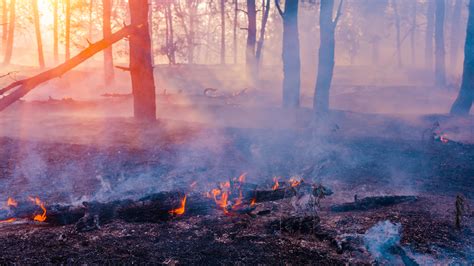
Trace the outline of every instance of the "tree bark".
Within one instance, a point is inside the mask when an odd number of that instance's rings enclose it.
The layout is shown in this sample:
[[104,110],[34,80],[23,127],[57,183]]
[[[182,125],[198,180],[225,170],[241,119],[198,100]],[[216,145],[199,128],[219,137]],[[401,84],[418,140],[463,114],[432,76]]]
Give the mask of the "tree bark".
[[54,61],[56,64],[59,60],[59,48],[58,50],[59,45],[58,26],[58,8],[59,0],[54,0],[53,5],[53,51]]
[[445,71],[445,46],[444,33],[445,11],[445,0],[436,0],[436,14],[435,19],[436,17],[435,30],[435,79],[436,85],[440,87],[444,87],[446,82]]
[[313,102],[314,111],[319,114],[326,113],[329,109],[329,102],[330,88],[332,83],[333,73],[335,62],[335,30],[340,14],[343,2],[340,2],[335,20],[333,21],[334,0],[321,0],[320,5],[320,42],[319,55],[317,79],[316,84]]
[[71,7],[70,0],[65,0],[66,2],[66,6],[65,25],[65,59],[68,60],[69,60],[70,56],[70,32],[71,12]]
[[256,34],[257,30],[256,25],[256,0],[247,0],[247,11],[248,23],[247,32],[246,55],[246,63],[248,75],[253,84],[256,80],[255,73],[256,75],[256,57],[255,53],[256,43]]
[[4,64],[7,64],[6,65],[10,64],[13,50],[14,37],[14,33],[16,20],[16,0],[10,0],[10,4],[9,11],[10,11],[9,24],[8,34],[6,50],[5,51]]
[[44,56],[43,52],[43,48],[41,32],[40,20],[40,16],[38,8],[38,0],[33,0],[33,8],[34,18],[35,30],[37,42],[38,57],[39,63],[40,68],[43,69],[45,66]]
[[234,16],[233,35],[233,63],[236,64],[237,64],[237,35],[238,17],[238,0],[234,0]]
[[2,49],[5,50],[7,45],[8,29],[8,9],[6,0],[2,0]]
[[148,17],[148,0],[129,0],[129,6],[132,26],[142,25],[129,37],[130,53],[130,68],[132,83],[132,91],[134,98],[134,118],[141,120],[151,121],[156,119],[156,98],[153,71],[151,56],[151,44],[149,32]]
[[2,95],[9,91],[14,90],[14,91],[0,99],[0,111],[2,111],[9,106],[24,96],[29,92],[39,85],[54,78],[60,77],[78,65],[106,48],[116,42],[136,31],[140,27],[126,26],[110,36],[110,38],[99,41],[91,45],[74,57],[58,66],[26,79],[17,81],[0,90],[0,95]]
[[454,71],[457,69],[458,55],[460,40],[461,26],[461,14],[462,10],[463,2],[462,0],[456,0],[452,16],[451,31],[450,55],[450,69]]
[[270,5],[271,1],[269,0],[262,0],[262,16],[259,39],[257,43],[256,54],[257,67],[258,73],[261,63],[261,58],[265,37],[266,27],[268,20],[270,8]]
[[451,108],[450,113],[454,115],[468,115],[472,106],[474,98],[474,0],[470,0],[469,7],[469,14],[468,21],[465,44],[464,53],[464,62],[462,80],[461,87],[457,98],[453,104]]
[[[104,50],[104,76],[106,85],[112,85],[114,81],[113,55],[112,46],[110,46]],[[112,4],[112,0],[103,0],[103,37],[104,39],[108,38],[112,34],[111,23]]]
[[434,33],[435,11],[435,1],[428,1],[427,14],[426,12],[427,24],[426,28],[425,45],[425,67],[431,71],[432,71],[433,67],[433,53],[434,55],[433,48]]
[[226,31],[225,18],[225,0],[220,0],[220,5],[221,25],[221,41],[220,58],[220,62],[221,64],[225,64],[226,46],[225,29]]
[[300,50],[298,26],[298,8],[299,0],[285,1],[285,6],[284,11],[280,8],[280,4],[279,0],[274,0],[279,13],[283,19],[283,39],[282,50],[283,72],[284,76],[283,79],[283,108],[298,108],[300,105],[300,70],[301,66],[300,57]]

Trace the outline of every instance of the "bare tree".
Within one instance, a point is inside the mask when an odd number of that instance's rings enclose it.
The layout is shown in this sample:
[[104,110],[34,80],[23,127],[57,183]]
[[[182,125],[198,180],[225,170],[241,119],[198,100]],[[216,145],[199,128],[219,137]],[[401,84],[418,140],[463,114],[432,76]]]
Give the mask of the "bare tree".
[[255,55],[256,43],[256,34],[257,30],[256,21],[257,21],[256,16],[256,0],[247,0],[247,12],[248,22],[247,33],[246,56],[246,63],[248,72],[252,82],[255,82],[256,78],[256,59]]
[[8,8],[6,0],[2,0],[2,49],[6,49],[7,38],[8,32]]
[[14,34],[16,19],[16,0],[10,0],[10,4],[9,11],[10,11],[9,24],[8,35],[6,47],[4,60],[4,64],[10,64],[13,50]]
[[233,30],[233,63],[236,64],[237,62],[237,36],[238,18],[238,0],[234,0],[234,18],[233,23],[234,21]]
[[283,20],[283,40],[282,49],[283,71],[284,75],[283,82],[283,107],[288,108],[296,108],[300,106],[300,67],[301,69],[300,52],[299,34],[298,23],[298,10],[299,0],[285,1],[285,7],[282,11],[279,0],[275,0],[275,4],[279,13]]
[[428,1],[427,4],[428,4],[426,16],[427,20],[426,32],[425,41],[425,67],[431,70],[433,69],[433,53],[434,55],[433,48],[434,33],[435,11],[435,1]]
[[53,5],[53,46],[54,62],[57,63],[59,59],[59,53],[58,49],[59,45],[58,27],[58,10],[59,0],[54,0]]
[[268,20],[270,8],[270,5],[271,1],[269,0],[262,0],[262,17],[261,22],[259,39],[257,43],[256,54],[257,66],[260,67],[261,61],[261,56],[265,38],[266,27]]
[[444,33],[445,11],[445,0],[436,0],[435,31],[435,81],[437,86],[441,87],[445,86],[446,81],[445,72],[445,46]]
[[340,17],[343,3],[343,0],[340,1],[337,11],[335,19],[333,19],[334,0],[320,0],[320,40],[319,57],[317,78],[314,96],[313,105],[314,111],[317,113],[326,113],[329,109],[329,99],[330,89],[332,81],[335,62],[335,30]]
[[34,20],[35,30],[37,42],[38,57],[40,69],[45,67],[44,55],[43,52],[43,47],[41,34],[40,17],[39,11],[38,8],[38,0],[33,0],[33,6]]
[[66,60],[69,60],[70,58],[70,34],[71,14],[71,5],[70,1],[72,0],[65,0],[66,6],[65,25],[65,56]]
[[458,97],[453,104],[451,108],[450,113],[454,115],[468,115],[472,106],[474,98],[474,0],[470,0],[469,7],[469,14],[468,21],[465,44],[464,53],[464,64],[463,68],[462,82]]
[[[109,85],[113,84],[114,80],[113,56],[112,46],[110,46],[104,50],[104,71],[105,85]],[[104,39],[108,38],[112,34],[111,23],[112,4],[112,0],[103,0],[103,35]]]
[[461,20],[461,13],[463,5],[463,1],[461,0],[456,0],[453,10],[452,17],[451,28],[451,32],[450,55],[450,69],[455,70],[458,59],[458,55],[460,40],[461,26],[460,28]]
[[392,0],[392,4],[394,11],[395,20],[396,38],[397,59],[397,63],[398,67],[401,67],[402,65],[402,56],[401,43],[400,30],[401,32],[400,25],[400,17],[398,9],[398,5],[396,0]]
[[221,64],[225,64],[226,45],[225,30],[226,32],[225,15],[225,0],[220,0],[220,5],[221,25],[221,43],[220,58],[220,62]]
[[132,91],[134,98],[134,117],[140,120],[156,120],[156,98],[153,72],[153,68],[151,58],[151,44],[149,32],[148,17],[148,0],[129,0],[129,7],[132,26],[136,26],[139,28],[131,34],[129,41],[130,49],[130,70],[132,82]]

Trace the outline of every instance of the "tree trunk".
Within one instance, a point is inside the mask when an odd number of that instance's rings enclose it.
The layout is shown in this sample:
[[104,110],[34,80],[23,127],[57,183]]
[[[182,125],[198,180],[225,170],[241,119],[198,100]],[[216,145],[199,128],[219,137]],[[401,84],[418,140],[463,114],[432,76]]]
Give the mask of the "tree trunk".
[[435,19],[436,17],[435,28],[435,82],[438,87],[444,87],[446,82],[445,71],[445,49],[444,31],[445,9],[445,0],[436,0],[436,14]]
[[2,0],[2,49],[5,50],[7,45],[8,25],[8,9],[6,0]]
[[69,60],[70,56],[70,31],[71,13],[71,9],[70,0],[65,0],[66,2],[66,8],[65,27],[65,56],[66,60]]
[[[93,19],[92,17],[93,13],[93,0],[90,0],[89,3],[89,22],[88,37],[90,41],[92,39],[92,35]],[[105,3],[103,3],[103,8],[105,8]]]
[[[113,54],[112,47],[113,46],[109,46],[108,48],[104,50],[104,71],[105,85],[109,85],[113,84],[114,80]],[[103,0],[103,38],[106,39],[112,34],[111,23],[112,4],[112,0]]]
[[264,42],[265,38],[266,27],[269,15],[271,1],[269,0],[262,0],[262,16],[259,39],[257,43],[256,53],[257,69],[258,70],[259,70],[261,62],[261,56]]
[[233,63],[236,64],[237,64],[237,35],[238,17],[238,0],[234,0],[234,16],[233,35]]
[[319,55],[317,79],[316,84],[313,102],[313,108],[316,113],[326,113],[329,109],[329,101],[330,89],[332,81],[335,62],[335,29],[340,12],[339,10],[335,22],[332,17],[334,6],[334,0],[321,0],[320,5],[320,42]]
[[221,64],[225,64],[226,45],[225,32],[226,28],[225,27],[225,0],[220,0],[220,5],[221,25],[221,43],[220,58],[220,62]]
[[461,14],[463,5],[463,1],[461,0],[456,0],[452,16],[451,31],[450,57],[450,68],[452,71],[456,71],[457,67],[458,55],[460,40],[461,26]]
[[59,53],[58,49],[59,45],[58,26],[58,8],[59,0],[54,0],[53,7],[53,51],[54,61],[56,64],[59,60]]
[[148,17],[148,0],[129,0],[129,7],[132,26],[140,27],[129,37],[130,53],[130,68],[132,83],[132,91],[134,98],[134,117],[140,120],[152,121],[156,119],[156,99],[152,62],[151,64],[151,44],[149,32]]
[[400,27],[400,17],[398,9],[397,0],[392,0],[392,3],[394,11],[395,20],[396,38],[397,60],[397,64],[400,69],[402,66],[402,55],[401,46]]
[[257,32],[256,23],[256,4],[255,0],[247,0],[247,5],[248,25],[247,32],[246,57],[246,63],[248,75],[253,84],[256,80],[255,73],[256,75],[256,59],[255,55],[256,41],[256,30]]
[[37,42],[38,57],[39,63],[40,68],[43,69],[45,66],[43,50],[42,38],[41,35],[40,16],[38,8],[38,0],[33,0],[33,8],[34,18],[35,30]]
[[427,14],[426,12],[427,22],[426,30],[425,43],[425,67],[431,71],[432,71],[433,67],[433,53],[434,55],[433,48],[434,32],[435,10],[435,1],[433,0],[432,1],[428,1]]
[[300,70],[301,66],[300,57],[300,50],[298,26],[298,8],[299,0],[285,1],[285,8],[284,12],[280,9],[279,0],[275,0],[278,10],[283,19],[283,39],[282,50],[283,72],[284,75],[283,80],[283,107],[288,108],[298,108],[300,105]]
[[8,35],[6,48],[5,52],[4,63],[6,65],[10,64],[13,50],[14,36],[14,32],[16,20],[16,0],[10,0],[10,5],[9,12],[10,10],[9,24]]
[[413,3],[412,18],[412,29],[410,35],[411,56],[411,63],[414,68],[416,64],[416,40],[417,24],[416,26],[417,20],[417,1],[414,1]]
[[168,49],[170,49],[169,54],[170,52],[170,63],[172,64],[176,64],[175,50],[174,37],[173,18],[172,10],[171,8],[171,4],[167,5],[168,14],[169,30],[169,44]]
[[474,98],[474,0],[471,0],[469,4],[469,15],[467,29],[464,52],[464,66],[462,78],[462,82],[458,97],[451,108],[450,113],[454,115],[468,115],[472,106]]

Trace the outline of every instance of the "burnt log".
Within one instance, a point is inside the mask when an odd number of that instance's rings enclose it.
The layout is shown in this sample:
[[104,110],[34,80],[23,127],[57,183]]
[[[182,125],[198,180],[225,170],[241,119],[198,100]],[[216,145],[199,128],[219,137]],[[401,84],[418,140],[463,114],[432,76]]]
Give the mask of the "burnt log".
[[388,206],[390,206],[402,203],[410,202],[414,202],[418,200],[418,197],[414,196],[378,196],[376,197],[368,197],[360,199],[357,199],[353,202],[345,203],[331,206],[331,211],[336,212],[362,211],[370,210]]

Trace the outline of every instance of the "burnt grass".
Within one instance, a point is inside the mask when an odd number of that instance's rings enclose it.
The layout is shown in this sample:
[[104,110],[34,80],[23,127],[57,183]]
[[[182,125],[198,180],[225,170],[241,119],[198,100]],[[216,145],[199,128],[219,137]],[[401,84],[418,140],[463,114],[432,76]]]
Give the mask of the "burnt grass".
[[[192,180],[200,180],[199,190],[206,190],[209,184],[204,184],[207,176],[210,183],[247,172],[252,182],[270,186],[272,176],[302,175],[305,179],[326,184],[334,190],[334,195],[322,201],[319,213],[320,222],[317,232],[274,230],[273,224],[293,215],[288,200],[260,205],[256,210],[270,210],[269,214],[252,217],[245,215],[224,215],[220,211],[204,216],[182,216],[169,221],[153,223],[128,223],[118,220],[102,225],[100,229],[88,232],[76,232],[73,225],[55,227],[37,223],[0,225],[0,263],[39,264],[147,263],[160,264],[337,264],[351,263],[370,264],[374,261],[360,242],[345,243],[342,250],[333,242],[345,234],[362,234],[377,222],[387,220],[402,223],[402,244],[416,252],[439,258],[450,256],[468,260],[467,246],[472,246],[472,212],[467,210],[463,229],[459,231],[454,228],[454,197],[461,192],[470,203],[474,195],[474,146],[451,141],[447,143],[422,140],[399,140],[376,138],[353,138],[329,136],[319,138],[314,146],[306,147],[315,138],[304,132],[285,131],[265,132],[258,130],[223,129],[218,132],[226,136],[218,151],[195,145],[189,149],[189,138],[196,136],[196,131],[166,133],[162,132],[155,136],[155,145],[137,146],[120,143],[104,146],[51,142],[37,142],[0,137],[0,184],[2,198],[30,195],[39,196],[47,202],[66,202],[99,192],[102,179],[115,186],[148,172],[160,184],[157,189],[166,190],[187,187]],[[390,194],[416,194],[420,199],[414,203],[406,203],[365,211],[337,213],[329,211],[332,204],[350,201],[356,193],[360,196]],[[133,192],[122,191],[114,197],[142,196],[155,190],[145,187],[136,188]],[[210,131],[199,135],[212,136],[217,131]]]

